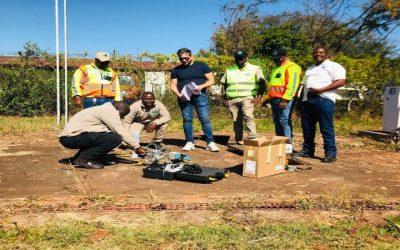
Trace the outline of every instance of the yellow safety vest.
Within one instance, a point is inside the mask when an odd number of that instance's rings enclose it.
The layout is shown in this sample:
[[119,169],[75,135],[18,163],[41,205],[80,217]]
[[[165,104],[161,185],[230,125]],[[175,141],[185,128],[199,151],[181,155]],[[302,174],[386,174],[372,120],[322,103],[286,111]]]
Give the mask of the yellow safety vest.
[[282,98],[280,99],[290,100],[294,97],[298,89],[300,83],[301,67],[291,61],[287,61],[287,62],[280,66],[273,69],[270,80],[267,85],[268,89],[267,95],[265,99]]
[[72,96],[76,96],[77,95],[85,97],[110,97],[117,101],[122,100],[119,81],[117,76],[115,72],[109,67],[103,70],[98,68],[94,63],[89,64],[81,66],[74,74],[71,86]]
[[237,65],[230,67],[226,70],[226,83],[227,87],[225,92],[228,99],[243,97],[253,96],[257,96],[258,87],[257,80],[257,71],[260,67],[251,64],[247,62],[245,66],[240,69]]

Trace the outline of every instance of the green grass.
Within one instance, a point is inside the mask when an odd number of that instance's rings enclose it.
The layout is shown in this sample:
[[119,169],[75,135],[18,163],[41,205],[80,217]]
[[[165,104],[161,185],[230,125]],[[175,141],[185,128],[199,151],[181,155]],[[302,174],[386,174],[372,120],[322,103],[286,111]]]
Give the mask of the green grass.
[[374,225],[370,223],[350,220],[341,220],[333,223],[323,222],[276,222],[270,223],[266,222],[249,224],[235,223],[224,221],[211,221],[198,225],[183,223],[176,224],[172,223],[162,224],[155,221],[128,226],[115,226],[101,222],[95,222],[71,221],[53,221],[43,226],[22,228],[16,227],[9,229],[0,229],[0,245],[5,248],[80,248],[92,249],[117,248],[147,248],[187,249],[191,248],[212,249],[230,248],[237,249],[254,249],[277,248],[283,249],[338,248],[363,248],[396,249],[400,248],[400,241],[398,230],[391,225]]
[[23,133],[32,132],[48,131],[57,130],[56,117],[54,116],[41,116],[29,117],[7,116],[0,116],[0,135],[11,134],[19,134]]
[[[9,134],[17,134],[30,132],[47,131],[58,130],[55,116],[29,117],[22,117],[0,116],[0,135]],[[362,130],[378,130],[381,125],[381,118],[374,118],[367,115],[361,115],[353,113],[348,113],[335,120],[335,130],[338,135],[348,136]],[[233,132],[233,125],[229,112],[223,108],[213,109],[211,120],[214,131],[223,132]],[[274,133],[274,126],[272,118],[267,110],[266,118],[262,118],[256,119],[257,131],[264,133]],[[168,130],[171,132],[182,132],[182,122],[180,114],[174,114]],[[295,132],[301,133],[301,129],[300,118],[293,118],[293,124]],[[201,127],[198,120],[194,118],[194,132],[202,132]],[[62,120],[61,125],[64,124]]]

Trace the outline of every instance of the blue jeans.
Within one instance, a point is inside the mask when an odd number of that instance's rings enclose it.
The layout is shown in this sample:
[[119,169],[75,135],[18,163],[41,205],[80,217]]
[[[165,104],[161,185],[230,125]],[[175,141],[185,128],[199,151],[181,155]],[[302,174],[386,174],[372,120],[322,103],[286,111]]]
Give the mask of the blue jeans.
[[325,157],[336,157],[337,151],[335,141],[335,136],[333,120],[334,111],[335,107],[335,103],[330,99],[318,96],[313,99],[306,101],[302,102],[301,107],[301,120],[303,132],[303,137],[304,141],[303,146],[303,150],[313,154],[315,150],[315,143],[316,123],[318,122],[320,127],[320,131],[322,135],[324,143]]
[[185,101],[183,102],[179,100],[179,104],[183,119],[183,129],[185,134],[185,138],[187,142],[194,142],[193,135],[193,106],[196,111],[197,115],[200,122],[207,142],[212,142],[214,141],[210,119],[210,113],[209,102],[208,97],[206,93],[202,93],[199,95],[192,95],[190,101]]
[[99,106],[105,103],[110,102],[114,102],[114,98],[89,98],[85,97],[83,100],[83,108],[85,109],[90,107]]
[[281,100],[282,99],[270,99],[270,104],[272,108],[273,118],[275,127],[275,131],[276,135],[280,136],[284,136],[289,138],[289,143],[292,143],[292,131],[293,131],[291,118],[292,110],[293,100],[289,101],[286,107],[282,109],[283,108],[279,108],[279,104]]

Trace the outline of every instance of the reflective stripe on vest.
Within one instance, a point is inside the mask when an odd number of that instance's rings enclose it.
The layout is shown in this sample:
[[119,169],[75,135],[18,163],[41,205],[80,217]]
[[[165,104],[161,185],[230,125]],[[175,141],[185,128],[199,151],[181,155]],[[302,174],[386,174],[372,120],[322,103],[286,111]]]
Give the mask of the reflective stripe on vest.
[[251,64],[247,62],[244,68],[240,69],[235,65],[227,69],[226,74],[226,81],[227,87],[226,92],[226,96],[231,99],[232,98],[244,97],[257,95],[258,88],[257,79],[256,73],[259,67]]
[[83,95],[87,97],[115,97],[116,93],[116,77],[117,77],[115,73],[112,69],[108,67],[104,70],[99,69],[93,63],[89,65],[84,65],[82,68],[83,74],[84,74],[81,80],[81,86]]
[[289,62],[281,66],[274,68],[271,74],[271,76],[270,80],[268,84],[268,94],[269,98],[282,98],[282,97],[285,93],[288,82],[288,80],[287,69],[293,66],[299,67],[294,63],[289,61]]

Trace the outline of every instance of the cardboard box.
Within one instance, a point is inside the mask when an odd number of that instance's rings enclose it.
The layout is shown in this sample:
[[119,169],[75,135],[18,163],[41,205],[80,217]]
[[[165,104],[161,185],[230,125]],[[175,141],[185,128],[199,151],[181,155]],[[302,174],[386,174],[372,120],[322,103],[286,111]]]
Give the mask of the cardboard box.
[[248,140],[244,140],[243,171],[243,176],[254,178],[259,178],[285,172],[286,158],[286,143],[289,139],[286,137],[279,136],[275,136],[271,138],[260,137],[256,139]]

